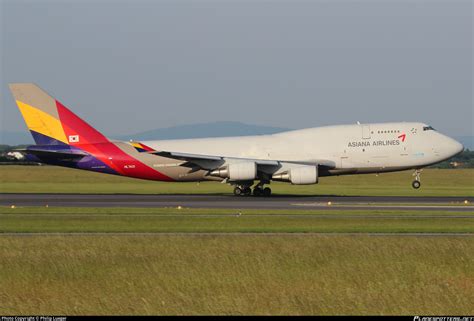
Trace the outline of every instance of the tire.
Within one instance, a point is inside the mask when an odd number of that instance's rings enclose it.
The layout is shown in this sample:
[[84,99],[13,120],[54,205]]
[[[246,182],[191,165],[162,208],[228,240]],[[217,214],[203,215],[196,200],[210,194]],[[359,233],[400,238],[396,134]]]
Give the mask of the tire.
[[246,196],[248,196],[252,194],[252,191],[250,187],[247,187],[243,189],[243,193],[242,194]]
[[261,188],[254,188],[253,191],[253,195],[256,196],[260,196],[264,193],[263,192]]
[[418,181],[416,180],[412,182],[412,187],[415,189],[419,189],[421,185],[422,184]]
[[267,187],[263,189],[263,195],[267,197],[271,195],[271,189],[268,187]]
[[235,187],[233,192],[234,194],[234,195],[238,196],[242,195],[243,191],[240,187]]

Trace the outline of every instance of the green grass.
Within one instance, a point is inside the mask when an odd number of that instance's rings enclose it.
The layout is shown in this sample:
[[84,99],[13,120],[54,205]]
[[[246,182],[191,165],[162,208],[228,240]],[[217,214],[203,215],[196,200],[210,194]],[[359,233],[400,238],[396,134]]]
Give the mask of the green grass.
[[474,237],[387,237],[307,236],[279,236],[77,236],[73,237],[51,236],[13,237],[0,235],[0,312],[7,315],[162,314],[170,315],[183,314],[342,314],[471,315],[474,311]]
[[[341,232],[360,233],[474,233],[474,212],[454,212],[437,211],[434,215],[429,211],[413,211],[355,210],[343,211],[339,210],[323,211],[284,210],[272,211],[244,210],[242,215],[237,216],[238,210],[220,209],[150,209],[90,208],[86,209],[62,208],[4,208],[0,209],[0,232],[8,233],[25,232],[31,233],[44,232],[92,232],[131,233],[138,232],[171,233],[271,233],[279,232],[296,233],[322,232],[327,233]],[[469,217],[452,219],[452,215],[461,215]]]
[[[168,183],[140,180],[65,168],[49,166],[0,166],[0,193],[115,193],[160,194],[214,194],[231,193],[232,189],[228,185],[215,182],[191,183]],[[295,186],[285,183],[271,183],[274,194],[326,195],[370,195],[381,196],[388,195],[411,196],[474,196],[474,169],[425,169],[422,174],[422,186],[418,191],[411,188],[412,172],[387,173],[378,175],[374,174],[332,177],[322,177],[318,185],[300,186]]]
[[[374,210],[241,210],[242,216],[237,216],[238,209],[131,208],[0,207],[0,313],[5,315],[136,314],[354,314],[467,315],[474,313],[474,238],[470,236],[415,237],[396,235],[400,232],[449,232],[474,233],[474,212]],[[0,193],[134,193],[157,194],[230,193],[231,187],[217,183],[163,183],[130,179],[56,167],[0,166]],[[417,191],[410,189],[411,172],[386,174],[323,178],[317,186],[292,186],[288,184],[272,184],[273,191],[278,194],[466,196],[474,196],[474,170],[424,170],[423,187]],[[176,235],[163,234],[143,235],[76,235],[62,236],[40,235],[6,235],[1,232],[120,232],[222,232],[254,232],[262,234]],[[278,235],[263,234],[268,232],[351,232],[355,233],[374,232],[395,233],[391,236],[290,234]],[[453,215],[469,216],[453,219]]]

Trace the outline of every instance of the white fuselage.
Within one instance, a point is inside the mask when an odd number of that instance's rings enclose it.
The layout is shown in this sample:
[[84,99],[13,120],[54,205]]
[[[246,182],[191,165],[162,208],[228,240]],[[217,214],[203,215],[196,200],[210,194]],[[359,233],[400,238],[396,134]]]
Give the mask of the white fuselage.
[[329,126],[291,131],[270,135],[215,138],[172,140],[147,141],[143,143],[157,150],[169,150],[177,152],[202,155],[218,155],[222,157],[316,163],[331,166],[333,174],[382,172],[414,168],[419,168],[445,160],[462,151],[464,147],[455,140],[437,132],[427,125],[422,123],[400,122],[394,123],[359,124]]

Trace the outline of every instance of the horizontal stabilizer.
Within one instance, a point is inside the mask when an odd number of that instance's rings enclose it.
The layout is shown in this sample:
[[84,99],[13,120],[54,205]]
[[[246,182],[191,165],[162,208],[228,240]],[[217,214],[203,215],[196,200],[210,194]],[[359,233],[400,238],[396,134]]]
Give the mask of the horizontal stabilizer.
[[81,159],[89,154],[82,151],[65,149],[59,150],[52,150],[37,148],[40,146],[30,146],[29,148],[25,149],[18,150],[14,150],[14,152],[19,152],[23,154],[29,155],[33,155],[37,157],[42,159],[47,158],[59,160],[63,160],[76,161]]

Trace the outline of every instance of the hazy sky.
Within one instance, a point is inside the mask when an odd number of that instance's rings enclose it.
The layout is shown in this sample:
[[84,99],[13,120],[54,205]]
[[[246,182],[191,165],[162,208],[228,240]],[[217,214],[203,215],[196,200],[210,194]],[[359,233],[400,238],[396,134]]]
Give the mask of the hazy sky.
[[1,130],[24,131],[25,126],[8,90],[8,82],[35,82],[75,112],[107,135],[126,134],[154,128],[222,120],[232,120],[255,124],[295,128],[344,123],[390,121],[423,121],[450,135],[473,135],[473,1],[463,1],[288,1],[41,1],[1,0]]

